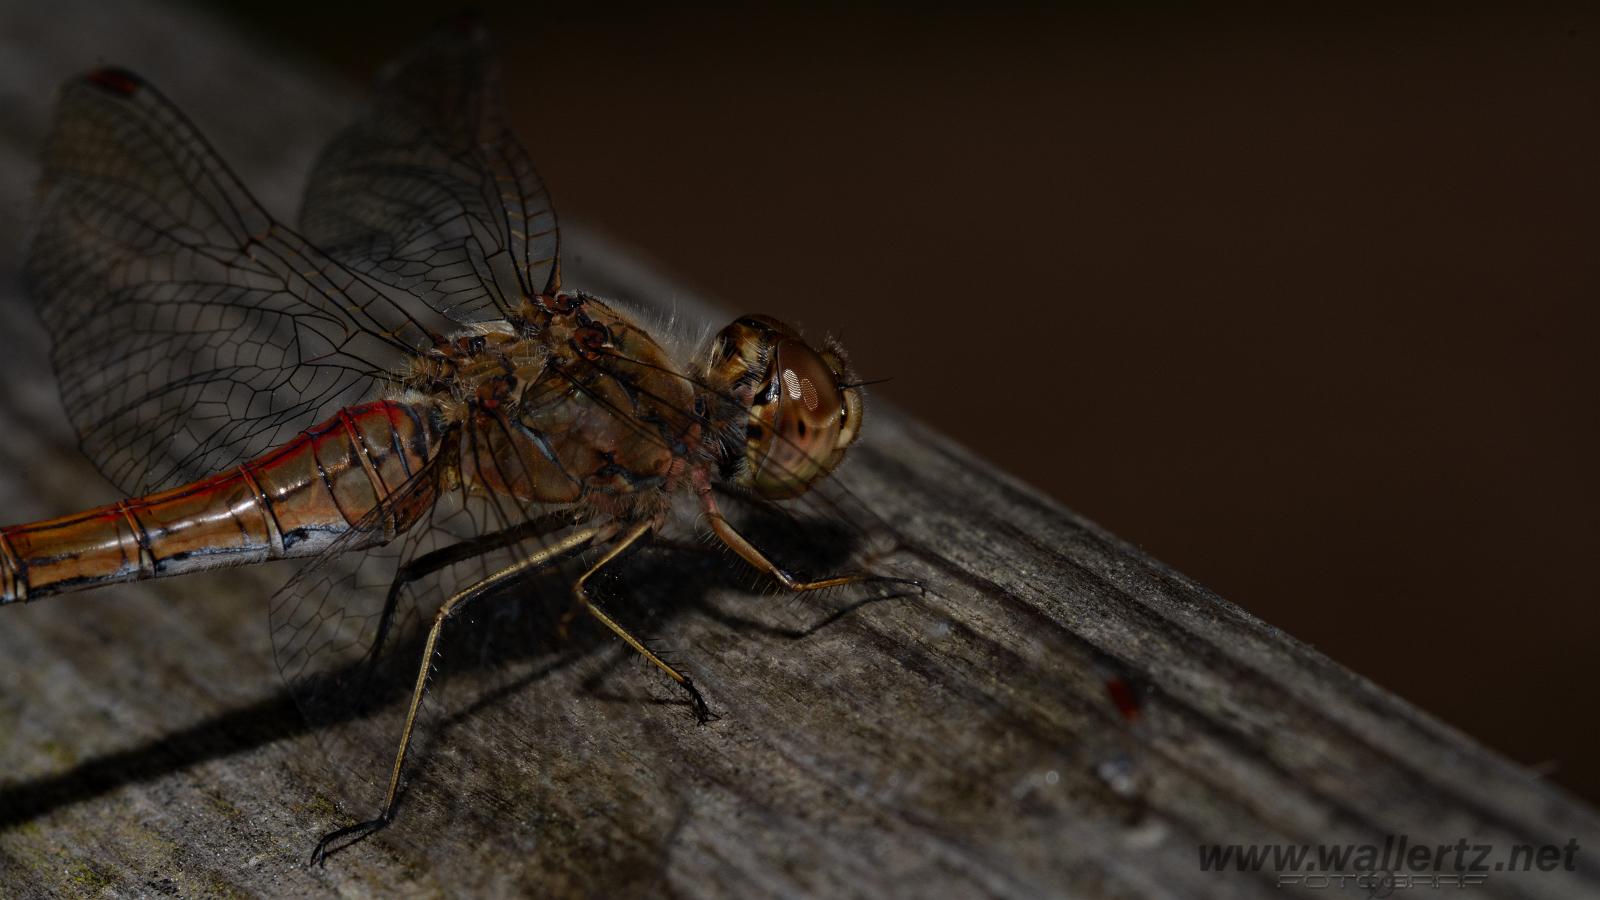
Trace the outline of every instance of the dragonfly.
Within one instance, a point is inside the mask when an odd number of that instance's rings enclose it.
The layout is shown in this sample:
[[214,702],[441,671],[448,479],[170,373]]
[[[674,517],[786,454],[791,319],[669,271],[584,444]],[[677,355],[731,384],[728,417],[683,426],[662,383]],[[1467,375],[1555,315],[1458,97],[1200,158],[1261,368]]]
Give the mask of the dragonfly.
[[425,633],[377,815],[322,835],[313,862],[392,823],[436,648],[451,619],[575,558],[562,624],[590,617],[677,685],[700,722],[712,714],[696,683],[601,606],[590,585],[627,551],[657,537],[675,506],[689,505],[712,538],[785,591],[800,593],[866,582],[915,583],[856,571],[806,581],[777,564],[726,515],[718,496],[768,503],[801,499],[835,470],[863,428],[863,385],[835,339],[812,345],[795,329],[767,315],[741,315],[688,354],[669,347],[640,318],[593,294],[562,286],[559,230],[548,192],[503,113],[498,74],[481,23],[444,28],[382,73],[370,102],[328,145],[313,168],[296,228],[273,219],[184,115],[150,83],[124,68],[102,68],[63,85],[48,140],[26,278],[50,337],[64,407],[88,457],[128,499],[60,518],[0,528],[0,605],[107,585],[291,558],[310,560],[271,600],[274,655],[308,717],[369,687],[413,609]]

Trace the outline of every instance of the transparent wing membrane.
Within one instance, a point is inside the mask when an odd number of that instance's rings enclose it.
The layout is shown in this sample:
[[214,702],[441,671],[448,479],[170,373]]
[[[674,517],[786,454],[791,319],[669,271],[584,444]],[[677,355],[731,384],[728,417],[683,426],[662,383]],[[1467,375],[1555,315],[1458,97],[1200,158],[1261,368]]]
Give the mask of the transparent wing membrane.
[[[442,466],[434,465],[390,501],[415,507],[418,523],[393,543],[347,554],[337,546],[305,568],[273,598],[270,609],[273,642],[279,670],[330,759],[350,813],[363,814],[381,805],[423,654],[425,637],[441,604],[517,562],[546,555],[553,542],[576,524],[570,512],[532,518],[491,498],[441,486]],[[452,700],[470,704],[518,673],[550,637],[549,629],[531,626],[565,610],[547,601],[562,594],[553,568],[562,555],[551,553],[552,570],[532,572],[465,608],[452,618],[434,655],[425,712],[410,759],[425,765],[440,713],[460,710]],[[380,529],[384,513],[376,512],[361,524],[364,529]],[[445,688],[471,682],[480,689]],[[483,621],[499,623],[486,631]]]
[[413,350],[432,346],[431,334],[394,301],[272,220],[182,115],[153,88],[128,72],[104,70],[64,86],[44,156],[41,208],[26,273],[52,342],[63,402],[88,456],[120,489],[135,496],[218,471],[270,449],[340,406],[360,400]]
[[[308,188],[299,235],[271,219],[180,112],[134,74],[108,69],[66,85],[46,151],[42,206],[27,272],[51,337],[64,403],[88,455],[121,490],[139,495],[232,467],[425,367],[431,381],[409,380],[405,403],[434,410],[432,457],[272,597],[269,616],[276,663],[343,785],[341,818],[380,812],[420,671],[427,687],[402,780],[402,832],[423,850],[433,829],[480,822],[504,843],[541,829],[542,810],[575,824],[594,814],[570,774],[610,759],[632,791],[672,792],[630,759],[633,746],[595,747],[588,735],[606,714],[638,715],[641,704],[682,706],[682,722],[708,719],[703,698],[686,677],[697,660],[665,653],[682,616],[706,613],[698,628],[732,627],[705,599],[709,591],[778,591],[757,552],[733,547],[749,564],[682,552],[687,544],[727,550],[707,534],[695,493],[717,466],[695,425],[738,448],[753,425],[707,418],[708,387],[654,355],[608,352],[604,341],[573,356],[561,331],[483,327],[442,334],[449,326],[556,312],[521,304],[559,287],[556,217],[523,148],[507,129],[481,28],[473,24],[443,32],[383,76],[375,98],[322,155]],[[779,505],[737,488],[718,487],[726,519],[772,562],[782,583],[801,591],[876,569],[889,531],[836,475]],[[483,373],[477,357],[447,355],[491,339],[545,342],[530,362]],[[663,465],[622,470],[616,458],[645,445]],[[606,684],[617,660],[635,661],[626,685]],[[852,600],[894,592],[853,582],[844,589]],[[612,485],[567,505],[528,499],[578,496],[592,484]],[[636,751],[672,756],[670,741]]]
[[480,25],[464,21],[459,27],[440,30],[424,46],[383,74],[373,98],[352,125],[336,136],[319,161],[310,180],[300,220],[305,234],[340,260],[384,282],[408,291],[459,323],[504,318],[514,313],[521,296],[554,291],[558,284],[558,233],[555,214],[547,193],[526,152],[504,121],[495,66]]

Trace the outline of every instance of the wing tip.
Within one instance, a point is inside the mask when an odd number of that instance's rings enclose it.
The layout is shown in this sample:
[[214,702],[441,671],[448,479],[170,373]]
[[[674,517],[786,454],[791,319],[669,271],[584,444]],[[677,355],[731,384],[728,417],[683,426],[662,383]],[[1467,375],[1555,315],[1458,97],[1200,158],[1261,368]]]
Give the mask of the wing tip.
[[83,77],[84,82],[109,93],[124,97],[131,97],[146,85],[144,79],[129,70],[111,65],[94,70]]

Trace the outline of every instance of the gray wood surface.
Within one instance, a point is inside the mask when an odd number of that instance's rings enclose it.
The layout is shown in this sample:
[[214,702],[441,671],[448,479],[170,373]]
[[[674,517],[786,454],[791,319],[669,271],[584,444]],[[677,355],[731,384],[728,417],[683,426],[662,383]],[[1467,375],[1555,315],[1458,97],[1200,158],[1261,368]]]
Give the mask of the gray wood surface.
[[[281,565],[103,590],[0,609],[0,896],[560,895],[783,896],[1284,896],[1273,872],[1202,872],[1197,848],[1206,843],[1381,843],[1388,834],[1423,843],[1579,844],[1575,871],[1492,873],[1471,897],[1600,896],[1600,818],[1593,810],[988,466],[924,427],[879,406],[845,469],[857,495],[905,537],[879,563],[927,583],[927,596],[780,604],[728,559],[653,551],[623,570],[613,588],[658,606],[662,638],[688,655],[719,720],[699,727],[663,683],[597,638],[554,654],[475,709],[500,727],[488,732],[470,715],[446,723],[395,827],[313,869],[305,861],[317,834],[370,812],[341,806],[318,744],[275,674],[265,602],[291,570]],[[0,520],[15,522],[65,513],[115,497],[75,448],[54,390],[42,335],[16,279],[35,152],[55,83],[103,60],[139,69],[185,109],[274,209],[287,216],[315,148],[344,118],[358,90],[264,51],[189,10],[66,2],[0,9]],[[569,283],[625,299],[696,306],[694,295],[585,230],[568,225]],[[1146,698],[1136,725],[1117,712],[1106,679],[1123,678]],[[1447,598],[1441,598],[1441,635],[1418,635],[1418,653],[1444,652]],[[1517,702],[1487,685],[1463,685],[1491,702]]]

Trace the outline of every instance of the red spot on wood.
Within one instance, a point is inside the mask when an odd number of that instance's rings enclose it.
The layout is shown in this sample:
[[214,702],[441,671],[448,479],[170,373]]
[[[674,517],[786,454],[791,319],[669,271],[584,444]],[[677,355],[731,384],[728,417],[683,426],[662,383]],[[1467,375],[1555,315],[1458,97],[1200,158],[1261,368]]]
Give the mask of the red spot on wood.
[[1109,696],[1124,718],[1131,723],[1137,721],[1142,711],[1142,705],[1137,693],[1133,686],[1123,678],[1114,676],[1106,680],[1105,685]]
[[103,89],[122,96],[132,96],[143,84],[142,79],[130,71],[114,67],[109,67],[93,71],[86,77],[89,82]]

